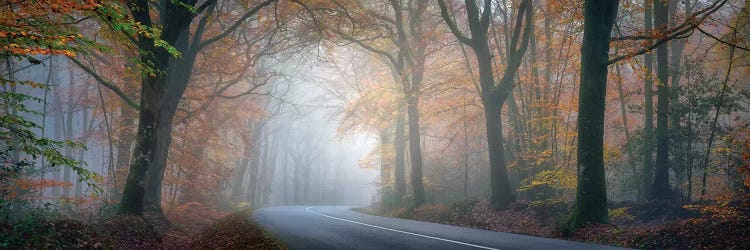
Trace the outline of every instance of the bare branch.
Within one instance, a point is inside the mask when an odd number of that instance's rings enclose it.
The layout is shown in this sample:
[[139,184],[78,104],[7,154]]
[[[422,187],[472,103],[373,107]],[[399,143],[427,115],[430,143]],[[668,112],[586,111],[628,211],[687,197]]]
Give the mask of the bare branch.
[[699,27],[696,27],[700,32],[719,42],[729,46],[732,47],[743,50],[748,51],[750,51],[750,49],[734,44],[731,43],[723,40],[705,31]]
[[438,3],[441,10],[441,15],[445,21],[448,26],[450,30],[458,40],[467,45],[473,47],[472,43],[472,39],[467,37],[461,33],[461,32],[458,28],[455,23],[450,16],[444,0],[438,0]]
[[200,49],[204,47],[222,39],[226,37],[237,29],[245,21],[249,18],[254,15],[263,8],[279,0],[266,0],[252,8],[226,30],[220,34],[215,36],[200,43],[196,48]]
[[137,110],[140,110],[140,106],[129,98],[125,93],[112,83],[102,77],[89,67],[85,65],[74,57],[68,56],[69,59],[80,68],[90,75],[95,78],[98,83],[111,90],[123,100],[129,106]]

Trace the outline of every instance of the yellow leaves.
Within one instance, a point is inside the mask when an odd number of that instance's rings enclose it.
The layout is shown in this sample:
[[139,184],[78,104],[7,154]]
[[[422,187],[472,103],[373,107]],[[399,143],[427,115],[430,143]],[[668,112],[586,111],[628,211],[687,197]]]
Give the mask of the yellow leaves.
[[731,195],[723,195],[716,198],[715,202],[703,204],[692,204],[683,206],[685,209],[697,211],[704,215],[706,215],[713,219],[728,220],[747,220],[748,218],[742,210],[746,209],[749,197],[746,194],[739,197],[734,197]]
[[540,172],[534,176],[527,179],[523,181],[523,185],[518,189],[521,191],[526,191],[542,186],[547,186],[558,189],[575,189],[577,181],[575,173],[574,173],[560,169],[556,170],[545,170]]
[[611,219],[621,219],[630,220],[634,219],[634,216],[628,213],[627,210],[631,208],[629,207],[620,207],[622,208],[609,209],[608,211],[610,220]]

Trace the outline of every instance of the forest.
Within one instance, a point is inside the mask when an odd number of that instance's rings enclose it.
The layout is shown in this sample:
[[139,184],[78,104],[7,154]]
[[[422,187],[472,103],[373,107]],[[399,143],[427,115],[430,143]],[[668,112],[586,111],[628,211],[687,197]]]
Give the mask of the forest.
[[[296,207],[326,217],[358,221],[323,209],[348,205],[347,213],[453,225],[461,227],[630,248],[659,249],[748,249],[750,228],[750,1],[732,0],[244,0],[0,0],[0,249],[298,249],[273,221],[303,221],[290,211]],[[311,249],[317,236],[309,234],[305,243]]]

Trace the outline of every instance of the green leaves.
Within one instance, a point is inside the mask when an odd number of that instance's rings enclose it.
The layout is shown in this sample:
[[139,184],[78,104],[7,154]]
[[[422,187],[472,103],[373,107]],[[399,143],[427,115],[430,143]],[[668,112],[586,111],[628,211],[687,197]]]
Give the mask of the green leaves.
[[[59,151],[64,147],[87,150],[84,144],[71,141],[60,141],[38,136],[33,130],[42,128],[25,116],[40,116],[40,112],[28,108],[25,103],[30,102],[42,103],[41,99],[23,94],[8,92],[0,92],[0,110],[12,112],[0,112],[0,157],[6,164],[0,165],[0,180],[5,180],[16,177],[18,173],[33,167],[36,160],[42,157],[53,167],[66,166],[74,170],[80,179],[92,187],[97,194],[103,191],[97,184],[102,178],[97,174],[84,168],[85,163],[65,156]],[[17,84],[30,85],[30,82],[13,82]],[[2,84],[10,84],[11,81],[3,80]]]

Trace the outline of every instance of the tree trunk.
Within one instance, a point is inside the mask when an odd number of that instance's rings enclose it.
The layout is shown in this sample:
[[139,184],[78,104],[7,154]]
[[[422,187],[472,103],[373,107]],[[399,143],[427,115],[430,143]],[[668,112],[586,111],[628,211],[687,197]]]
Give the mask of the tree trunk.
[[415,97],[409,97],[407,106],[409,137],[409,148],[411,168],[411,176],[412,191],[414,196],[413,202],[415,207],[421,205],[425,200],[425,193],[422,178],[422,159],[420,143],[419,115],[418,104],[418,99]]
[[[88,122],[89,124],[89,118],[88,107],[83,106],[81,112],[82,112],[81,141],[79,141],[85,145],[88,137],[89,129]],[[77,176],[75,186],[75,197],[80,198],[83,194],[83,186],[85,183]],[[85,149],[81,148],[78,153],[78,160],[81,162],[85,162]],[[83,98],[88,98],[88,85],[83,85]]]
[[[620,104],[620,108],[623,124],[623,128],[625,135],[625,139],[626,143],[629,143],[631,139],[630,136],[627,115],[627,105],[624,92],[623,85],[623,79],[620,68],[620,64],[615,64],[615,71],[617,75],[618,93],[619,100]],[[632,176],[631,180],[635,182],[634,188],[636,192],[636,198],[640,196],[641,190],[639,187],[636,176],[637,176],[637,165],[630,161],[626,164],[630,166],[632,172]],[[631,154],[631,150],[626,149],[625,154],[628,159]]]
[[244,146],[242,157],[239,163],[235,172],[235,177],[232,188],[231,196],[234,201],[239,201],[242,199],[243,193],[242,193],[244,185],[243,184],[250,159],[252,144],[251,146],[251,142],[247,141]]
[[[146,210],[154,212],[158,217],[164,217],[161,208],[161,184],[166,164],[171,137],[172,121],[177,108],[189,80],[193,66],[196,54],[196,50],[188,50],[188,40],[190,24],[195,14],[188,9],[175,2],[165,2],[163,12],[170,14],[162,19],[163,32],[161,38],[182,53],[182,58],[175,58],[162,48],[157,48],[152,39],[144,36],[138,36],[137,45],[140,51],[140,61],[148,65],[153,65],[154,74],[143,74],[141,88],[140,114],[135,148],[133,152],[129,173],[123,192],[123,196],[118,213],[123,214],[142,214]],[[128,5],[135,21],[147,26],[152,26],[151,22],[149,1],[137,0]]]
[[[713,119],[710,128],[710,133],[706,148],[705,159],[703,165],[702,185],[701,190],[701,200],[705,199],[707,180],[707,174],[710,161],[710,156],[715,135],[718,118],[720,114],[724,103],[724,99],[728,85],[734,61],[735,46],[729,46],[729,61],[726,73],[723,82],[721,90],[719,94],[716,98],[715,111]],[[732,31],[732,40],[737,39],[737,28],[739,21],[738,19]]]
[[[671,113],[671,135],[674,147],[673,150],[674,167],[678,181],[675,187],[681,187],[684,182],[686,167],[687,150],[684,141],[684,132],[681,126],[682,108],[676,108],[680,102],[681,93],[680,86],[680,81],[682,73],[681,64],[681,60],[684,49],[688,39],[678,39],[670,41],[672,51],[670,62],[671,72],[671,102],[673,105],[673,109]],[[692,5],[690,0],[684,2],[686,16],[692,15]],[[676,10],[673,10],[670,16],[675,17]],[[676,5],[677,1],[672,1],[675,3],[670,5]]]
[[[73,118],[75,107],[73,95],[75,87],[75,80],[73,72],[69,70],[68,93],[66,106],[67,108],[65,116],[64,134],[65,140],[73,140]],[[66,184],[63,188],[63,197],[71,197],[71,185],[75,185],[74,184],[71,179],[71,168],[67,166],[62,166],[63,170],[63,180]],[[64,148],[64,153],[65,157],[73,159],[73,147],[66,145]]]
[[[532,31],[532,1],[524,0],[519,5],[516,24],[510,41],[506,42],[508,46],[508,62],[499,85],[495,86],[492,65],[492,55],[489,48],[488,29],[491,22],[492,1],[484,0],[483,11],[479,9],[475,1],[466,1],[466,13],[471,34],[471,38],[464,36],[458,29],[452,18],[444,1],[440,0],[438,2],[441,11],[441,15],[448,25],[451,31],[461,42],[470,46],[473,50],[478,63],[482,101],[484,105],[486,127],[488,140],[488,152],[490,161],[491,187],[491,203],[495,208],[505,207],[515,199],[512,193],[505,164],[502,142],[502,127],[500,114],[504,101],[511,93],[514,85],[513,80],[521,63],[522,58],[528,46]],[[525,22],[525,26],[521,37],[521,26]]]
[[[644,56],[645,69],[644,76],[644,122],[643,145],[643,176],[642,189],[643,191],[640,198],[643,199],[647,197],[650,190],[650,186],[653,180],[653,92],[653,55],[647,52]],[[652,6],[649,0],[646,0],[644,4],[645,6],[645,31],[648,35],[652,30]]]
[[154,148],[157,142],[156,133],[156,126],[158,114],[158,105],[160,97],[156,78],[152,77],[144,77],[142,84],[138,130],[135,142],[135,146],[130,164],[128,177],[125,184],[118,214],[134,214],[138,215],[143,214],[144,206],[144,198],[146,185],[145,178],[148,170],[152,168],[153,161]]
[[387,185],[390,174],[388,170],[390,169],[389,164],[387,145],[390,143],[389,137],[390,135],[388,129],[384,129],[380,131],[380,163],[380,185],[384,192],[388,187]]
[[[52,112],[54,112],[54,138],[57,140],[64,140],[64,122],[63,103],[60,94],[63,91],[59,85],[54,87],[53,96],[53,105]],[[61,173],[60,169],[56,169],[52,168],[52,176],[53,180],[57,181],[61,181]],[[61,194],[61,190],[59,186],[52,187],[52,196],[56,198]],[[59,73],[60,66],[55,65],[56,74],[54,82],[59,82]]]
[[[289,151],[288,149],[283,151],[282,159],[281,164],[282,168],[281,175],[282,173],[281,180],[283,199],[282,203],[283,205],[287,205],[290,203],[289,196],[288,180],[290,179],[289,172],[289,157],[291,157],[290,153],[289,155]],[[285,139],[285,148],[289,146],[288,145]]]
[[261,207],[262,194],[264,190],[263,187],[264,181],[267,174],[267,168],[269,164],[269,154],[271,145],[269,139],[269,133],[263,133],[262,138],[262,152],[260,156],[260,160],[257,166],[257,176],[255,182],[250,184],[254,186],[254,193],[250,200],[254,207]]
[[[657,60],[658,94],[657,113],[657,126],[655,135],[656,139],[656,157],[654,179],[649,194],[652,199],[663,199],[670,198],[672,193],[669,181],[669,137],[668,133],[669,113],[669,99],[670,99],[668,82],[669,78],[668,59],[668,49],[667,44],[662,44],[656,48]],[[667,3],[660,1],[653,1],[654,7],[654,25],[659,29],[665,29],[667,24],[668,12]]]
[[490,165],[491,199],[493,206],[500,208],[505,207],[511,203],[514,199],[510,185],[507,170],[505,163],[505,158],[503,144],[501,113],[502,101],[489,99],[484,102],[485,116],[489,155]]
[[275,171],[278,165],[279,149],[280,140],[279,136],[275,136],[272,141],[272,146],[270,150],[270,159],[265,165],[265,169],[268,171],[265,171],[264,179],[262,183],[262,187],[263,191],[261,197],[261,206],[266,206],[270,205],[270,198],[272,190],[273,182]]
[[405,142],[404,133],[405,127],[404,114],[400,111],[395,123],[395,136],[394,140],[395,158],[395,167],[394,171],[395,179],[395,186],[396,194],[400,196],[404,196],[406,192],[405,169]]
[[468,119],[466,109],[467,104],[466,95],[466,91],[463,91],[462,100],[463,104],[462,108],[463,118],[462,120],[463,124],[463,141],[464,145],[463,156],[464,174],[463,178],[464,184],[464,199],[468,199],[469,193],[469,154],[468,131],[468,126],[467,121]]
[[261,145],[262,126],[257,126],[254,130],[251,138],[252,142],[251,154],[248,156],[251,158],[247,169],[249,176],[247,185],[246,196],[246,200],[251,203],[251,206],[257,206],[254,203],[256,196],[256,186],[258,181],[258,177],[261,153],[260,149]]
[[[494,99],[494,79],[491,63],[492,56],[485,38],[484,42],[478,42],[473,45],[479,68],[480,85],[483,86],[482,101],[484,105],[485,121],[487,136],[488,150],[490,165],[491,201],[492,205],[497,208],[502,208],[507,206],[515,200],[509,181],[505,159],[505,152],[503,146],[501,113],[506,94],[500,97],[504,99]],[[506,71],[503,80],[512,79],[514,75]]]
[[617,15],[619,1],[609,1],[588,0],[584,1],[584,34],[581,52],[581,82],[579,92],[578,137],[577,159],[578,183],[575,202],[568,226],[574,229],[588,222],[599,223],[606,223],[608,218],[606,184],[603,157],[603,144],[607,75],[609,45],[612,27]]
[[[117,156],[116,154],[115,172],[119,170],[128,169],[130,162],[131,148],[134,141],[135,133],[135,120],[139,111],[123,103],[120,107],[120,118],[117,144],[116,146]],[[119,200],[121,193],[122,183],[121,186],[117,186],[113,185],[111,188],[115,200]],[[130,90],[128,96],[135,96],[135,88],[126,87],[126,90]],[[121,182],[117,181],[117,173],[113,173],[112,174],[112,182],[116,184]],[[133,81],[135,79],[127,79]]]

